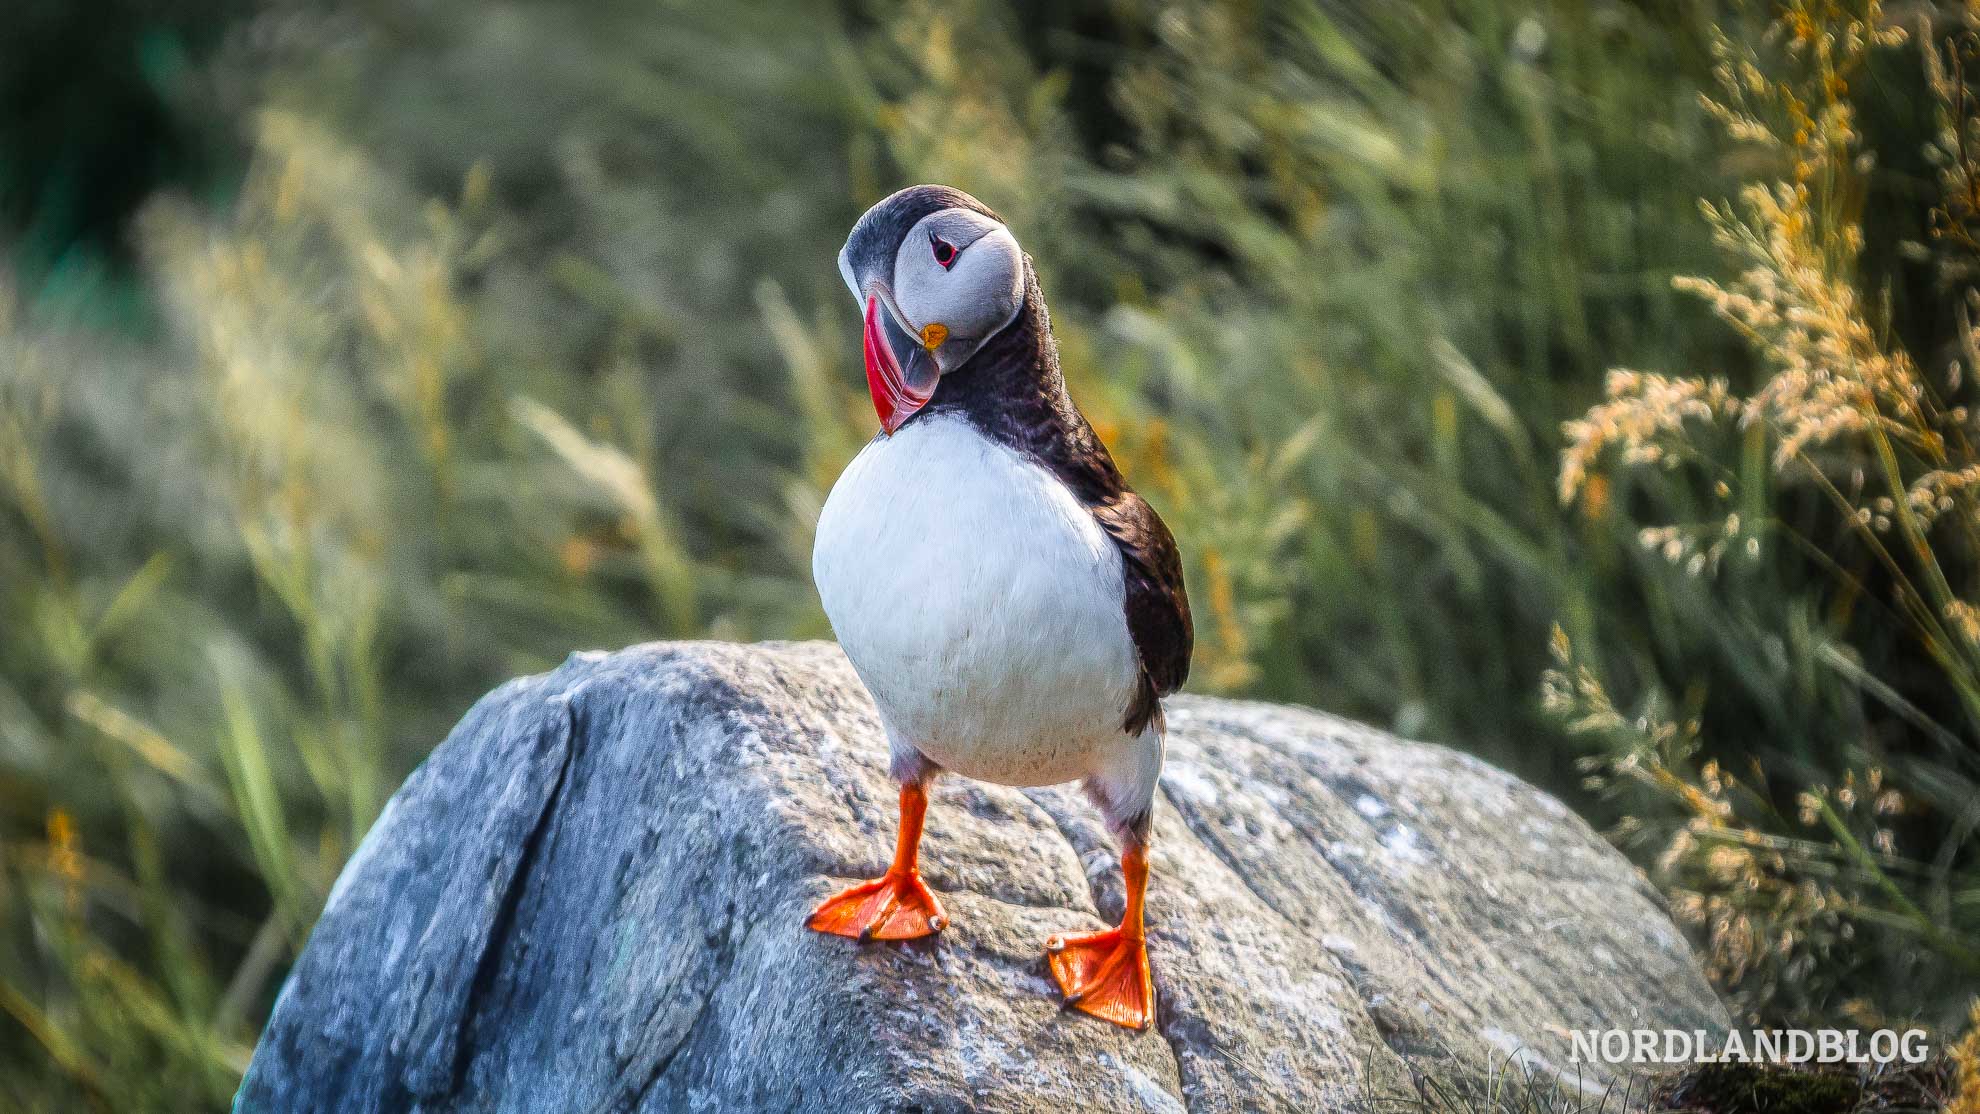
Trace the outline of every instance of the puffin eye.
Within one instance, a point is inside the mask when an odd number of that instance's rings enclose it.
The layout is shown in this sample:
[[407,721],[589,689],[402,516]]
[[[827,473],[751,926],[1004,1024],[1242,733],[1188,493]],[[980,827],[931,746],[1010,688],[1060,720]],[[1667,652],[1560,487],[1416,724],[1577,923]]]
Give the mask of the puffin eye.
[[932,250],[936,262],[946,270],[951,268],[959,253],[956,247],[931,232],[929,236]]

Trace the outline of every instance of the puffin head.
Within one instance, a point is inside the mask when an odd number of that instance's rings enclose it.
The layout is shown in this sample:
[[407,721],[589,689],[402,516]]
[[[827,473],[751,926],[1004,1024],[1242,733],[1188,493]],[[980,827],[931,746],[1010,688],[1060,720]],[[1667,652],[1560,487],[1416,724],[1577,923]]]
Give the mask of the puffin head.
[[994,212],[963,191],[940,185],[919,185],[898,191],[874,205],[857,221],[837,259],[840,272],[864,314],[863,346],[868,385],[884,431],[890,435],[932,398],[941,376],[958,371],[985,342],[1012,323],[1023,304],[1025,285],[1023,253],[1006,225]]

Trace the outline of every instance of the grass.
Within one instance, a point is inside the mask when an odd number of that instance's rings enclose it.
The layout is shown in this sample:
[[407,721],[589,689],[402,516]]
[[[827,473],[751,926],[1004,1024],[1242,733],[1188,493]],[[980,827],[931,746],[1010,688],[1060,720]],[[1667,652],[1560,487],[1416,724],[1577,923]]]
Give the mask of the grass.
[[[1755,399],[1780,370],[1718,294],[1742,289],[1741,211],[1697,207],[1797,173],[1789,148],[1744,142],[1701,98],[1749,47],[1766,82],[1801,80],[1766,9],[1581,0],[1219,4],[855,3],[827,17],[794,2],[728,6],[440,1],[403,10],[355,4],[264,11],[172,79],[174,96],[236,129],[245,151],[231,198],[161,190],[128,228],[129,265],[19,263],[0,303],[0,1003],[0,1105],[27,1111],[221,1109],[335,874],[393,787],[481,691],[581,648],[687,635],[742,639],[827,635],[808,581],[811,527],[825,490],[872,427],[859,386],[854,315],[829,261],[863,206],[904,181],[950,180],[1001,209],[1039,265],[1075,396],[1183,543],[1200,627],[1193,688],[1313,703],[1472,751],[1552,788],[1621,834],[1697,924],[1740,1011],[1781,1019],[1919,1016],[1951,1028],[1967,1004],[1930,966],[1973,946],[1966,787],[1975,731],[1942,659],[1974,580],[1970,545],[1934,547],[1935,575],[1894,502],[1879,533],[1876,483],[1921,481],[1919,445],[1833,442],[1812,474],[1778,472],[1776,432],[1728,421],[1684,424],[1681,468],[1589,453],[1563,506],[1564,424],[1616,403],[1610,369],[1725,380],[1725,398]],[[1909,44],[1867,47],[1846,91],[1856,144],[1821,148],[1838,187],[1811,236],[1862,234],[1854,259],[1824,255],[1827,290],[1851,290],[1867,353],[1905,360],[1957,407],[1971,383],[1948,384],[1970,272],[1961,148],[1959,24],[1944,21]],[[1568,647],[1558,695],[1607,701],[1611,721],[1542,700],[1557,625]],[[1759,562],[1693,529],[1733,513],[1765,534]],[[1805,6],[1816,43],[1867,8]],[[1813,477],[1872,510],[1866,538]],[[1929,72],[1919,49],[1949,34],[1956,48]],[[1896,821],[1876,810],[1886,788],[1907,802]]]
[[[1707,932],[1712,972],[1743,1009],[1799,1010],[1813,1018],[1836,991],[1875,986],[1855,1014],[1960,1005],[1941,991],[1947,971],[1980,977],[1980,928],[1969,900],[1979,884],[1967,840],[1980,761],[1969,742],[1980,723],[1980,627],[1971,604],[1980,468],[1960,390],[1977,337],[1955,333],[1933,372],[1876,299],[1866,212],[1877,151],[1861,129],[1852,90],[1874,80],[1873,63],[1908,46],[1908,32],[1877,5],[1789,4],[1756,43],[1719,42],[1721,90],[1708,104],[1732,137],[1771,153],[1778,177],[1747,185],[1736,203],[1706,203],[1701,211],[1738,271],[1733,279],[1679,279],[1751,343],[1764,375],[1746,392],[1721,379],[1614,371],[1603,402],[1567,426],[1561,498],[1590,512],[1590,482],[1656,471],[1695,494],[1691,520],[1643,527],[1639,540],[1683,575],[1739,589],[1743,600],[1785,569],[1807,579],[1827,608],[1790,634],[1783,657],[1800,658],[1839,706],[1818,721],[1835,746],[1822,778],[1780,779],[1766,752],[1724,762],[1712,738],[1723,701],[1674,712],[1653,693],[1633,718],[1620,715],[1593,667],[1558,633],[1551,701],[1581,732],[1634,739],[1604,780],[1664,797],[1687,819],[1665,845],[1656,868],[1684,917]],[[1972,296],[1964,281],[1972,97],[1964,62],[1980,51],[1980,4],[1953,19],[1920,22],[1915,50],[1943,131],[1930,143],[1939,167],[1930,225],[1945,257],[1915,244],[1920,261],[1938,266],[1942,295],[1959,304]]]

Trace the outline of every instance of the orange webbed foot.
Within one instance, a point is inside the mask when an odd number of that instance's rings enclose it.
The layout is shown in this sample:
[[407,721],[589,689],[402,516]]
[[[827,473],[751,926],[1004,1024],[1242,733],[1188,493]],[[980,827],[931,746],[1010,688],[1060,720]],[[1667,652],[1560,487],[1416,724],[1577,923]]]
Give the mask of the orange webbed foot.
[[1048,962],[1054,976],[1066,997],[1066,1005],[1131,1029],[1145,1029],[1152,1023],[1154,1002],[1152,979],[1143,940],[1119,927],[1091,934],[1071,937],[1053,936],[1047,942]]
[[820,932],[865,940],[905,940],[931,935],[946,927],[947,919],[940,903],[915,871],[891,871],[876,880],[855,885],[821,903],[807,918],[807,927]]

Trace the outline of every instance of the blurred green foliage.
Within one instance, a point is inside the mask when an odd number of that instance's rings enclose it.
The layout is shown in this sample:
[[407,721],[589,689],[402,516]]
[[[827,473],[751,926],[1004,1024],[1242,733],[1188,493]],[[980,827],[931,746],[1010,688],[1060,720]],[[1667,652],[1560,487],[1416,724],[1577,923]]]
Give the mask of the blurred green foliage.
[[[1075,396],[1183,543],[1200,635],[1192,688],[1314,703],[1481,754],[1616,819],[1579,787],[1575,761],[1606,744],[1567,731],[1538,699],[1554,622],[1621,688],[1709,713],[1713,748],[1778,770],[1785,792],[1881,749],[1916,746],[1902,721],[1869,733],[1855,683],[1809,665],[1821,643],[1850,638],[1869,676],[1916,666],[1898,640],[1833,622],[1834,599],[1791,566],[1731,586],[1685,574],[1638,544],[1638,528],[1692,514],[1699,498],[1681,479],[1619,476],[1596,510],[1558,501],[1560,426],[1595,402],[1613,365],[1754,375],[1755,356],[1673,277],[1726,270],[1696,205],[1766,171],[1769,157],[1728,143],[1698,100],[1712,85],[1711,27],[1757,35],[1759,21],[1702,1],[1100,2],[667,3],[347,3],[234,8],[181,43],[170,84],[145,86],[190,138],[95,207],[62,252],[35,246],[52,204],[82,198],[48,159],[46,134],[0,108],[0,220],[16,244],[0,332],[0,1025],[0,1105],[25,1110],[222,1108],[285,970],[341,865],[392,788],[481,692],[580,648],[675,636],[826,637],[809,578],[810,531],[825,491],[874,425],[860,385],[854,309],[830,261],[859,211],[898,185],[939,179],[969,189],[1005,214],[1039,267]],[[1900,83],[1870,93],[1899,168],[1936,126]],[[178,23],[138,11],[106,38],[139,50]],[[54,266],[109,214],[99,265]],[[1893,171],[1889,209],[1922,213],[1930,199]],[[1878,991],[1874,972],[1837,981],[1829,1006]]]

